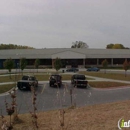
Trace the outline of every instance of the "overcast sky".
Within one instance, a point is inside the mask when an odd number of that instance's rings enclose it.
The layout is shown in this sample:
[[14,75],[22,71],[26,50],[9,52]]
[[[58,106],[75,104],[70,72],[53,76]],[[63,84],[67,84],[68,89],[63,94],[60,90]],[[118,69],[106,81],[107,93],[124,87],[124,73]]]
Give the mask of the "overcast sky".
[[7,44],[11,43],[12,44],[31,46],[35,48],[70,48],[73,42],[78,41],[82,41],[87,43],[90,48],[106,48],[106,45],[112,43],[118,43],[122,44],[126,47],[130,47],[130,0],[20,0],[22,1],[16,0],[0,0],[0,43]]

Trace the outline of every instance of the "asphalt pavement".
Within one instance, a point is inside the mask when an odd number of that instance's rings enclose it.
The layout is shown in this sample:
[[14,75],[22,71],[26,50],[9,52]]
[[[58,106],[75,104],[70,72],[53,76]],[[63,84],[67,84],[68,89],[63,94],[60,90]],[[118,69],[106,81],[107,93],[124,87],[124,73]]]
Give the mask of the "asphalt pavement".
[[[44,111],[57,109],[71,106],[72,105],[76,105],[77,107],[82,106],[86,106],[90,105],[106,103],[119,101],[126,100],[130,99],[130,87],[125,87],[106,89],[99,89],[93,88],[91,87],[87,89],[79,88],[72,88],[70,80],[63,81],[63,84],[60,89],[52,87],[49,86],[48,81],[39,81],[39,85],[36,91],[37,95],[37,101],[36,99],[37,105],[36,104],[38,111]],[[23,91],[17,90],[17,101],[18,109],[19,113],[27,113],[31,111],[32,111],[32,93],[29,91]],[[8,95],[8,91],[7,93],[1,94],[0,95],[0,109],[1,109],[3,114],[6,114],[5,107],[5,98],[7,102],[10,103],[11,101],[10,95]],[[88,80],[89,82],[94,81],[113,81],[117,82],[130,83],[129,81],[113,80],[104,78],[100,78],[91,76],[86,76],[89,78],[93,78],[96,80]],[[70,95],[70,90],[72,89],[72,95]]]

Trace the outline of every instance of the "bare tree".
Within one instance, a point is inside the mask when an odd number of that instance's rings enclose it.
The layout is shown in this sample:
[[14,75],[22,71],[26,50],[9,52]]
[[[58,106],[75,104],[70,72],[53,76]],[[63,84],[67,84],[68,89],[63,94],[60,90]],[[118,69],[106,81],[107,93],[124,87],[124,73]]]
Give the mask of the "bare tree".
[[106,69],[108,65],[108,61],[106,59],[102,61],[102,65],[105,71],[103,72],[106,73]]
[[123,64],[123,67],[125,71],[125,76],[126,78],[126,73],[130,66],[130,62],[126,61],[128,60],[126,58]]

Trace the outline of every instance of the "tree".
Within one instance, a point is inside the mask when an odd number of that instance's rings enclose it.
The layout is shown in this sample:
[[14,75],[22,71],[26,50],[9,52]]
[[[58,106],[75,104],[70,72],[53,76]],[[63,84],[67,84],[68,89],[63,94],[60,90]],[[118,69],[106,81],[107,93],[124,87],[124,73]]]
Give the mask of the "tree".
[[23,70],[24,70],[27,64],[26,58],[21,58],[20,61],[20,69],[22,70],[22,74],[23,74]]
[[75,41],[77,42],[73,42],[71,48],[88,48],[88,47],[87,43],[86,43],[82,41]]
[[12,44],[0,44],[0,50],[5,49],[33,49],[33,47],[25,46]]
[[107,49],[112,49],[114,45],[113,43],[109,44],[108,44],[106,48]]
[[110,43],[112,44],[108,44],[106,47],[106,49],[130,49],[128,47],[124,47],[122,44],[116,43],[117,44]]
[[130,66],[130,62],[126,61],[128,60],[126,58],[123,64],[123,68],[125,71],[125,76],[126,78],[126,73]]
[[106,73],[106,69],[108,65],[108,61],[106,59],[102,61],[102,65],[104,69],[104,73]]
[[11,59],[6,59],[3,64],[5,69],[9,69],[8,70],[10,74],[10,80],[11,78],[11,69],[14,68],[14,61],[10,58]]
[[54,62],[54,67],[56,70],[57,72],[62,66],[61,59],[57,58],[56,58]]
[[38,73],[38,68],[40,64],[40,60],[38,59],[36,59],[34,65],[37,70]]
[[113,49],[125,49],[125,47],[121,44],[117,44],[119,43],[115,44],[114,45],[112,48]]

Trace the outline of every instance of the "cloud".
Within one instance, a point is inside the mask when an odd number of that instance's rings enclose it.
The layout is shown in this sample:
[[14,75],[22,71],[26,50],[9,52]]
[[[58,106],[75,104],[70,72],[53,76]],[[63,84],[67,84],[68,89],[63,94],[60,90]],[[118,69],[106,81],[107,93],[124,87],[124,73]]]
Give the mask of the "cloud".
[[0,43],[7,43],[22,44],[26,45],[40,48],[51,47],[71,47],[72,42],[80,40],[88,43],[89,47],[94,48],[105,48],[107,44],[117,42],[121,43],[125,46],[129,47],[130,20],[130,16],[129,14],[130,10],[129,5],[130,7],[130,0],[121,1],[123,0],[87,0],[89,1],[83,0],[36,0],[24,0],[20,1],[14,0],[1,0],[0,17],[0,39],[1,39]]

